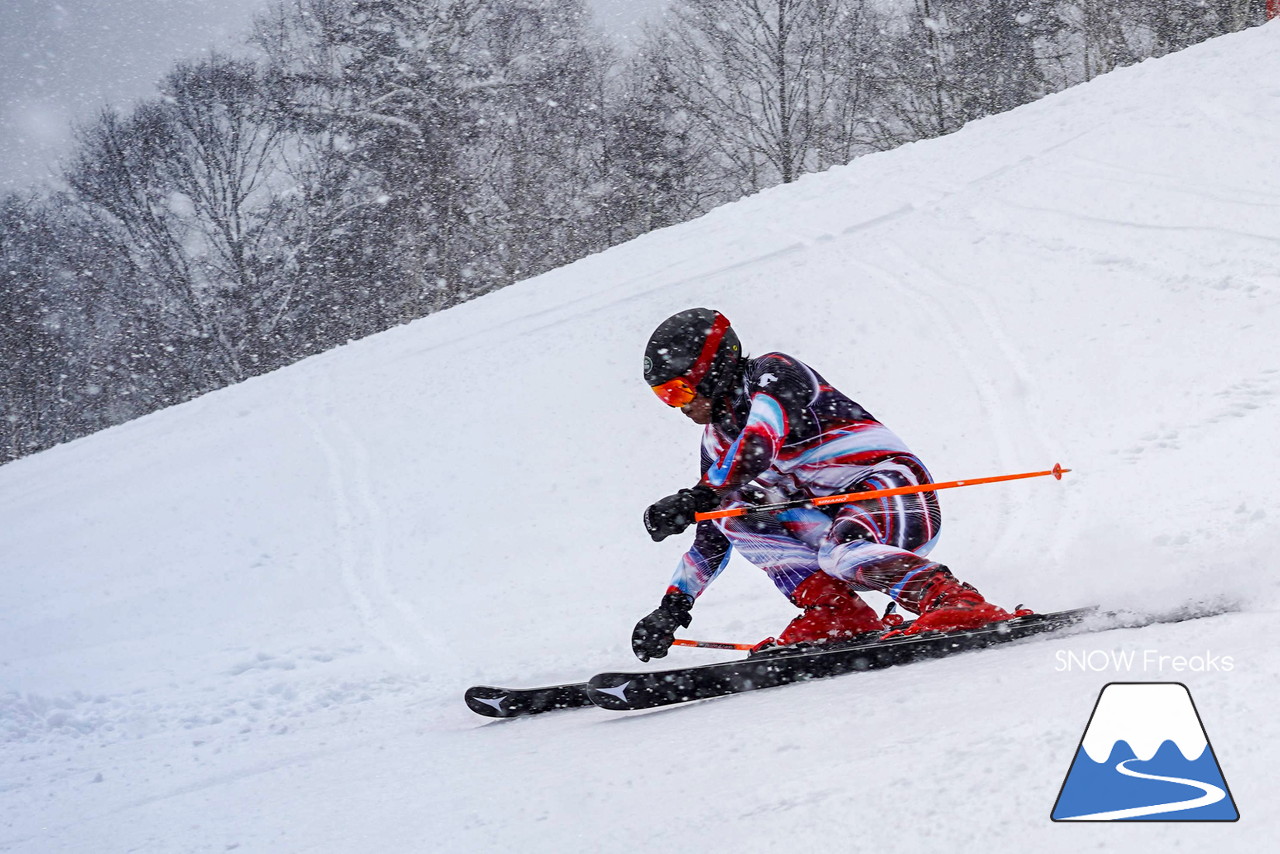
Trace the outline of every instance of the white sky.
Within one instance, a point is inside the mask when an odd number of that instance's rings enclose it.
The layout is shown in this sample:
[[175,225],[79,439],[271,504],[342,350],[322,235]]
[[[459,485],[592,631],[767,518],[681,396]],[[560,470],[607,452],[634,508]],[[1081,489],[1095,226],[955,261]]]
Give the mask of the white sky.
[[[72,122],[85,120],[104,104],[125,104],[154,93],[154,86],[176,59],[202,54],[212,47],[234,50],[247,32],[253,15],[269,6],[267,0],[0,0],[0,192],[21,188],[49,175],[69,149]],[[588,0],[604,30],[624,36],[637,30],[640,22],[665,6],[668,0]]]

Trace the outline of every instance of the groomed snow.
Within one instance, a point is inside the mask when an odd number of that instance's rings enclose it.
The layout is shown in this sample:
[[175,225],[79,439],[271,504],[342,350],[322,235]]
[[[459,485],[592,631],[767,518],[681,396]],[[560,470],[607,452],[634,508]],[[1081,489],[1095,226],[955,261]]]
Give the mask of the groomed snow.
[[[1128,69],[968,128],[769,191],[474,302],[0,469],[0,849],[31,852],[178,851],[868,851],[1266,850],[1280,825],[1275,749],[1279,742],[1276,442],[1280,432],[1280,27],[1275,23]],[[639,524],[646,503],[695,479],[698,429],[655,401],[639,376],[643,340],[663,316],[699,303],[723,309],[752,353],[780,349],[807,360],[901,435],[943,480],[1068,465],[1071,476],[944,492],[945,532],[935,555],[998,602],[1053,609],[1096,603],[1144,607],[1224,596],[1243,599],[1243,612],[1202,621],[1057,640],[653,712],[617,716],[591,709],[502,723],[474,717],[460,701],[468,684],[540,684],[631,665],[629,629],[659,598],[687,536],[652,545]],[[1138,679],[1187,684],[1243,818],[1237,824],[1053,825],[1048,816],[1102,685]],[[795,612],[752,566],[735,563],[698,604],[689,637],[750,642],[776,632]],[[1066,654],[1098,650],[1216,658],[1216,669],[1060,670]],[[668,662],[714,661],[715,654],[675,650]]]

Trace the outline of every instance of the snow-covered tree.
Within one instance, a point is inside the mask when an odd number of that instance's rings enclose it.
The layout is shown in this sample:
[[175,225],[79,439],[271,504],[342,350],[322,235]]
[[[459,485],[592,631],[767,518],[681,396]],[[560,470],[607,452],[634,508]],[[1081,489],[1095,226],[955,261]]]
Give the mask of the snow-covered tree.
[[111,245],[150,286],[151,294],[138,309],[158,311],[170,333],[204,352],[203,369],[224,382],[243,379],[265,366],[279,363],[270,339],[291,295],[278,271],[284,252],[277,227],[284,205],[275,197],[282,141],[280,130],[268,117],[258,76],[251,63],[215,57],[196,63],[179,65],[164,81],[162,99],[142,104],[128,116],[105,110],[94,123],[79,130],[80,154],[66,173],[67,184],[92,214]]
[[698,134],[686,112],[681,109],[668,57],[662,53],[665,44],[654,38],[629,63],[620,76],[608,118],[606,157],[611,193],[609,203],[613,218],[612,237],[630,237],[680,222],[707,211],[721,195],[717,189],[718,172],[712,168],[707,140]]
[[797,179],[802,173],[830,166],[829,150],[849,154],[850,125],[858,119],[849,109],[860,102],[865,40],[858,36],[864,13],[859,0],[675,0],[655,55],[663,56],[678,106],[687,114],[695,131],[714,152],[727,198]]
[[580,0],[492,0],[478,38],[493,74],[483,84],[489,96],[478,106],[482,127],[472,153],[473,175],[481,190],[478,213],[489,228],[496,251],[494,259],[511,281],[558,266],[605,246],[602,208],[610,194],[601,155],[605,142],[606,95],[603,87],[608,56],[586,29],[587,16]]
[[1046,77],[1044,56],[1055,56],[1054,37],[1063,26],[1053,0],[984,0],[975,3],[958,0],[913,0],[900,14],[885,22],[885,41],[875,60],[875,139],[877,148],[888,149],[906,142],[950,133],[973,119],[1014,108],[1052,91],[1053,85]]
[[291,0],[259,23],[257,41],[268,55],[282,94],[282,107],[334,167],[349,212],[360,211],[361,225],[391,257],[368,262],[402,287],[395,300],[401,320],[435,311],[601,248],[593,214],[593,193],[599,194],[598,152],[603,144],[601,94],[605,58],[585,26],[585,13],[578,0]]

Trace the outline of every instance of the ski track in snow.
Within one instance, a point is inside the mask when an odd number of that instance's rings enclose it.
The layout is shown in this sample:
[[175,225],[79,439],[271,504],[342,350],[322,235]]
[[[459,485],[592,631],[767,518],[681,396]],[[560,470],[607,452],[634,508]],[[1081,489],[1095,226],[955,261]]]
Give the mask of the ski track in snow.
[[[977,318],[977,324],[966,327],[981,330],[985,335],[970,335],[968,340],[989,340],[997,350],[985,364],[1003,369],[1011,375],[1008,380],[998,385],[993,373],[989,388],[1000,388],[996,398],[1005,404],[998,407],[1004,431],[1001,436],[1000,450],[1005,456],[1002,463],[1006,470],[1020,469],[1029,460],[1044,460],[1044,464],[1061,462],[1068,468],[1072,465],[1065,455],[1064,446],[1042,415],[1046,407],[1036,391],[1039,385],[1028,363],[1008,334],[1007,327],[989,298],[953,277],[944,276],[936,267],[918,258],[909,258],[915,267],[930,281],[928,291],[950,293]],[[994,556],[1035,538],[1030,529],[1033,524],[1052,530],[1060,529],[1068,494],[1059,490],[1041,500],[1051,508],[1051,515],[1034,519],[1026,511],[1026,501],[1018,501],[1017,509],[1004,518],[1011,520],[991,549]],[[947,316],[955,318],[957,305],[953,303]],[[1013,492],[1008,492],[1009,501],[1014,500]]]
[[1005,200],[1004,205],[1026,212],[1044,214],[1051,217],[1075,222],[1101,225],[1115,228],[1191,234],[1207,234],[1261,243],[1271,247],[1280,246],[1280,236],[1218,226],[1192,223],[1184,224],[1145,223],[1130,219],[1121,219],[1051,206],[1035,205]]
[[[1166,173],[1132,168],[1073,153],[1066,158],[1069,162],[1087,165],[1106,175],[1109,183],[1131,186],[1146,192],[1157,189],[1174,193],[1190,195],[1217,202],[1270,209],[1280,209],[1280,204],[1265,194],[1238,187],[1215,186],[1210,188],[1188,181],[1184,178]],[[1062,176],[1064,180],[1078,180],[1079,172],[1054,169],[1053,173]],[[1230,191],[1229,196],[1222,191]],[[1138,176],[1146,180],[1137,180]]]
[[[495,337],[502,335],[527,337],[550,331],[602,311],[645,299],[656,293],[712,281],[719,277],[798,252],[806,248],[803,242],[795,242],[726,264],[690,274],[674,281],[664,281],[652,286],[639,285],[646,279],[661,279],[661,274],[689,264],[688,259],[664,266],[653,272],[613,283],[603,294],[595,293],[558,302],[553,308],[529,312],[503,321],[484,331],[460,336],[410,350],[411,356],[446,349],[453,355],[490,348]],[[535,278],[514,287],[535,287],[539,279]]]
[[338,407],[331,405],[335,393],[330,373],[322,368],[312,373],[314,380],[307,389],[298,407],[324,460],[334,514],[333,526],[338,546],[336,558],[343,584],[362,623],[370,634],[402,663],[417,668],[424,662],[417,649],[424,644],[429,648],[433,638],[419,617],[393,588],[387,574],[385,548],[389,535],[385,517],[375,498],[368,471],[368,449],[347,421],[337,414]]
[[[955,318],[954,307],[929,289],[911,283],[912,277],[905,271],[926,272],[895,244],[888,241],[884,244],[896,265],[892,268],[860,259],[859,264],[873,273],[883,282],[909,299],[932,321],[931,329],[945,333],[950,354],[962,365],[965,373],[973,384],[995,441],[994,452],[1001,470],[1010,472],[1015,455],[1011,429],[1007,422],[1005,407],[1001,405],[997,382],[989,368],[990,360],[980,359],[970,342],[974,337],[967,333]],[[1015,528],[1012,498],[1006,490],[992,495],[990,512],[996,517],[1011,524],[1002,525],[997,540],[984,551],[988,559],[996,557],[1015,539],[1008,533]],[[937,280],[930,282],[935,287],[946,284]]]

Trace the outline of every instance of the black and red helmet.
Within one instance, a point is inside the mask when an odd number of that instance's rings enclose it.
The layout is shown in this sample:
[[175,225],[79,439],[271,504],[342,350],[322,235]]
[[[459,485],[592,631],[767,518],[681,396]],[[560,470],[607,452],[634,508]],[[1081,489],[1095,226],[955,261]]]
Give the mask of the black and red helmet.
[[697,394],[713,399],[718,398],[727,388],[734,371],[741,359],[741,343],[726,317],[717,311],[705,308],[694,308],[677,313],[661,323],[648,340],[644,360],[644,377],[657,396],[670,406],[679,407],[691,402]]

